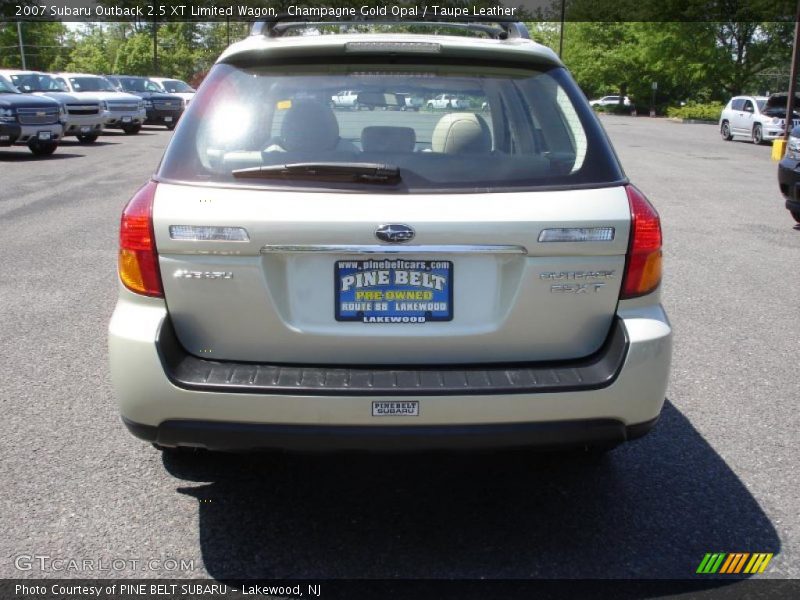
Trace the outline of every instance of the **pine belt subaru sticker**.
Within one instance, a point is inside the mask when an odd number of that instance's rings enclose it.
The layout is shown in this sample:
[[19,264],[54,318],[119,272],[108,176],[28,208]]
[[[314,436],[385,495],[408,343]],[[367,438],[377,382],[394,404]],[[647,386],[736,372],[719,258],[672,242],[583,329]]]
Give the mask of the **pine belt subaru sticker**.
[[351,321],[367,323],[422,323],[440,321],[449,321],[453,319],[453,295],[452,291],[453,263],[449,261],[386,259],[376,260],[337,261],[335,265],[335,317],[337,321]]
[[419,401],[372,401],[372,416],[419,416]]

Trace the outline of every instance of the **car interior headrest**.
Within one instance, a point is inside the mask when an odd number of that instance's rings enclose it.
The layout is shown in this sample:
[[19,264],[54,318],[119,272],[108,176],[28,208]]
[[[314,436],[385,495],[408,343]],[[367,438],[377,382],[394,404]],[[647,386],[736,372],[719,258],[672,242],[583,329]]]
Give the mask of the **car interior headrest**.
[[486,153],[491,151],[491,135],[488,125],[482,117],[473,113],[449,113],[441,118],[434,129],[431,146],[432,151],[450,154],[463,154]]
[[379,126],[369,126],[362,129],[361,140],[362,148],[364,152],[413,152],[416,144],[416,134],[414,129],[409,127]]
[[293,100],[284,118],[281,128],[282,146],[287,151],[322,150],[333,150],[339,142],[339,126],[333,110],[327,105],[312,99]]

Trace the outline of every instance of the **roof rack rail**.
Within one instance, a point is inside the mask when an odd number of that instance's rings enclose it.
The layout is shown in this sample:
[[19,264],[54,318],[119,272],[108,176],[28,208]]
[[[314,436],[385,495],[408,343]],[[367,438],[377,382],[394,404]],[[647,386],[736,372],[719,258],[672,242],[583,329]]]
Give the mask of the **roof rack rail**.
[[412,20],[396,19],[377,19],[369,18],[344,20],[340,19],[333,19],[327,20],[323,18],[295,16],[284,13],[276,16],[255,21],[251,27],[250,36],[256,36],[261,35],[274,38],[279,37],[291,29],[328,26],[368,25],[366,24],[436,27],[444,27],[481,32],[494,39],[530,39],[530,35],[525,24],[514,19],[502,17],[463,17],[450,19],[446,18],[424,18]]

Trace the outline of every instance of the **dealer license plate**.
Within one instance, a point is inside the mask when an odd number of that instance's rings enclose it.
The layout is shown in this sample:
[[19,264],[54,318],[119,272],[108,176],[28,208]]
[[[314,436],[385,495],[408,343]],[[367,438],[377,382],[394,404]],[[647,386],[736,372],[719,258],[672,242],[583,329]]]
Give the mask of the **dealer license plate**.
[[125,116],[123,117],[122,118],[122,122],[125,123],[130,123],[132,120],[130,116]]
[[448,321],[453,320],[453,263],[448,261],[388,258],[350,261],[337,261],[334,268],[335,304],[335,317],[337,321],[353,321],[367,323],[396,323],[400,324]]
[[51,138],[51,132],[49,131],[40,131],[37,136],[40,141],[49,141]]
[[164,117],[164,122],[170,123],[174,119],[171,117]]
[[83,133],[88,133],[91,131],[91,127],[89,126],[83,126],[80,129],[82,134]]

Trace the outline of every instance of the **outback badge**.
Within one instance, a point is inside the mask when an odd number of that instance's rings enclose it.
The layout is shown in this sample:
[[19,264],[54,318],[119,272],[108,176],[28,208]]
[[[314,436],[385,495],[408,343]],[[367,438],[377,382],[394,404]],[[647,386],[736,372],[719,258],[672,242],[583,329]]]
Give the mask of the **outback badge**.
[[390,243],[401,243],[409,241],[413,239],[415,235],[415,232],[413,228],[409,226],[401,224],[390,224],[386,225],[382,225],[376,230],[375,235],[379,240]]

